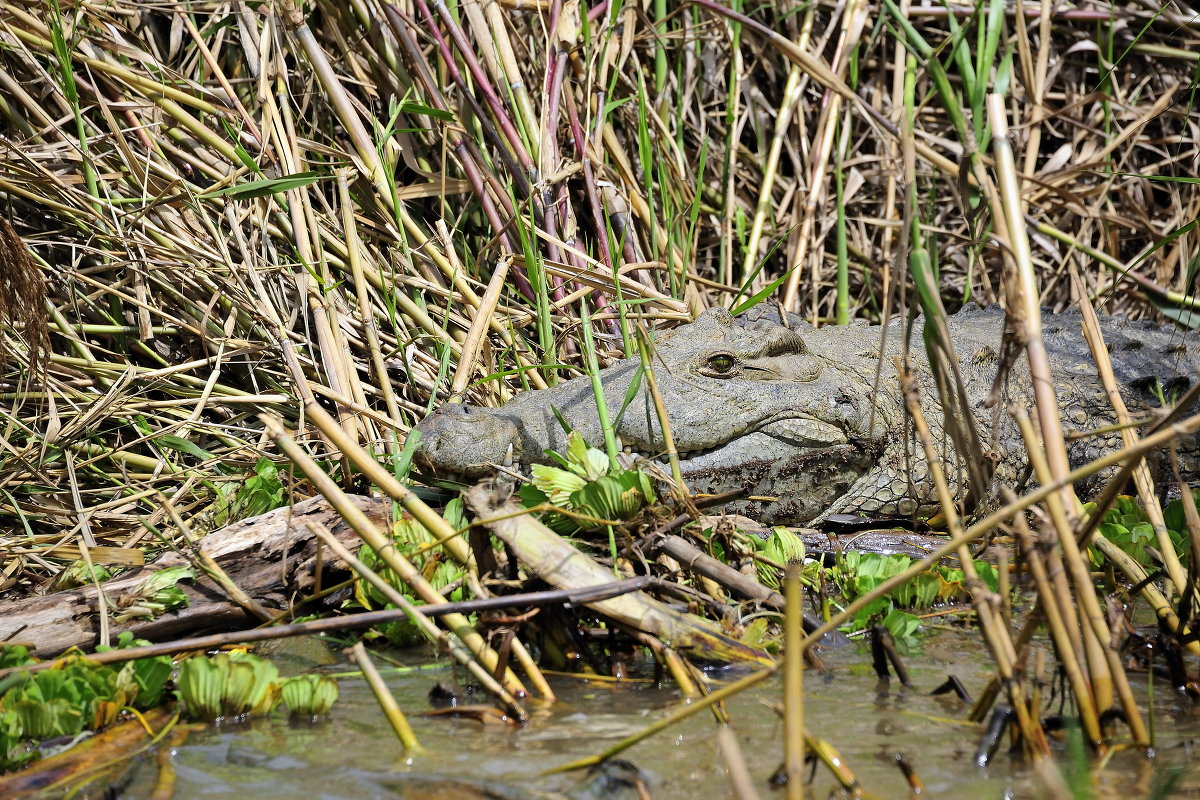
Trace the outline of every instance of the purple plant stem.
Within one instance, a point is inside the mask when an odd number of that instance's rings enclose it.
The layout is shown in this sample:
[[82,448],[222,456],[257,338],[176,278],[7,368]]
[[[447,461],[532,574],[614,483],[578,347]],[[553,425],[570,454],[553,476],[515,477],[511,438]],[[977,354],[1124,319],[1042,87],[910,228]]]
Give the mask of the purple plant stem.
[[[547,59],[547,67],[542,81],[545,110],[540,156],[542,165],[556,165],[560,163],[561,153],[557,134],[561,107],[560,103],[568,51],[556,38],[552,44],[553,57]],[[561,183],[557,186],[547,186],[542,194],[546,211],[544,223],[548,235],[546,245],[549,258],[560,263],[574,263],[572,259],[561,249],[555,240],[561,238],[559,221],[568,218],[570,203],[566,185]],[[553,0],[550,10],[548,30],[556,31],[558,20],[562,10],[562,0]],[[563,280],[555,275],[555,298],[560,301],[565,298],[566,292]],[[580,283],[572,280],[571,285],[578,289],[583,287]]]
[[568,54],[565,49],[560,48],[550,66],[547,73],[546,130],[544,141],[550,152],[545,156],[544,164],[558,164],[561,156],[557,134],[560,111],[560,102]]
[[[581,254],[583,250],[583,245],[577,237],[572,236],[564,241],[568,248],[566,252],[568,264],[581,274],[591,272],[590,267]],[[593,308],[596,313],[612,310],[606,293],[602,290],[596,289],[591,292],[590,298],[593,302]],[[619,333],[615,329],[615,320],[606,320],[607,326],[612,333]],[[575,282],[576,288],[587,289],[585,284]],[[580,302],[588,302],[589,296],[585,295]]]
[[[587,143],[572,92],[564,93],[566,107],[576,150],[582,164],[585,186],[591,212],[596,231],[597,247],[600,254],[600,259],[615,283],[617,277],[609,244],[603,211],[600,202],[590,155],[588,154]],[[597,313],[612,309],[605,296],[598,292],[594,295]],[[620,334],[615,321],[610,319],[608,326],[612,332]]]
[[[563,263],[563,252],[555,240],[559,238],[558,225],[559,203],[565,203],[565,191],[557,202],[546,202],[543,223],[543,227],[547,234],[546,241],[547,257],[552,261]],[[560,302],[565,298],[566,292],[563,279],[557,275],[551,275],[552,296],[555,301]],[[551,190],[547,189],[545,194],[550,195]]]
[[[506,252],[515,252],[510,233],[485,185],[485,174],[478,166],[479,162],[468,142],[451,126],[443,126],[443,130],[474,193],[480,201],[482,211],[499,238],[501,246]],[[389,24],[397,38],[408,51],[413,61],[417,78],[423,85],[427,101],[434,108],[440,111],[449,111],[448,106],[440,92],[415,41],[409,32],[402,15],[392,6],[384,5]],[[517,271],[511,271],[512,278],[519,292],[531,301],[536,297],[526,276]],[[507,194],[497,190],[496,195],[505,205],[511,217],[513,210],[509,207]]]
[[[485,132],[495,145],[498,154],[518,188],[518,193],[523,196],[529,192],[529,182],[524,170],[514,158],[513,154],[505,144],[504,139],[495,129],[488,115],[475,97],[458,67],[448,44],[443,36],[425,0],[415,0],[416,7],[424,19],[428,28],[427,32],[435,43],[451,78],[459,88],[465,100],[469,103]],[[408,20],[414,29],[420,29],[413,20]]]
[[[443,0],[434,0],[434,6],[454,42],[492,113],[521,165],[526,171],[525,177],[532,182],[537,181],[537,170],[517,131],[468,41],[465,34],[449,12]],[[419,4],[424,5],[424,0],[418,0]]]
[[[484,186],[484,179],[474,154],[469,150],[463,137],[454,128],[446,126],[444,131],[469,183],[480,201],[485,214],[498,235],[505,237],[507,227],[499,215],[494,202]],[[416,71],[419,79],[423,85],[429,102],[436,110],[443,111],[449,110],[431,75],[426,67],[423,59],[415,59],[420,65]],[[389,14],[389,22],[393,22],[393,29],[411,55],[415,56],[416,44],[399,19],[399,15],[391,6],[383,6]]]

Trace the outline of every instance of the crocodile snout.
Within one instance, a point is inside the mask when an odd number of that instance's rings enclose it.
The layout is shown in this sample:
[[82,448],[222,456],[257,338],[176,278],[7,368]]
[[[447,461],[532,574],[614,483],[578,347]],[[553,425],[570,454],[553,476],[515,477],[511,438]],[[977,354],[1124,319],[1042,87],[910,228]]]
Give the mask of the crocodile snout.
[[503,464],[510,460],[515,463],[521,461],[521,437],[519,428],[513,420],[492,410],[460,404],[447,404],[433,412],[411,430],[419,436],[413,460],[421,471],[440,477],[476,478],[493,471],[496,464]]

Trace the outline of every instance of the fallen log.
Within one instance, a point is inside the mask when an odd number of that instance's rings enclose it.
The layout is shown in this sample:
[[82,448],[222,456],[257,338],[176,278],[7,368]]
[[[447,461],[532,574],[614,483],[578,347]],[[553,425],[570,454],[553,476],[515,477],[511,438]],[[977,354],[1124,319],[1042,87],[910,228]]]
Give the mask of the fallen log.
[[[490,484],[477,484],[463,494],[466,506],[480,518],[476,521],[508,546],[522,564],[544,581],[557,589],[576,591],[612,583],[612,572],[604,567],[539,521]],[[728,635],[714,623],[694,615],[678,611],[644,592],[636,591],[609,598],[585,601],[587,607],[622,624],[651,635],[682,649],[689,649],[710,660],[770,666],[775,663],[771,656]]]
[[[313,590],[319,563],[325,585],[350,575],[338,558],[318,558],[319,543],[305,523],[317,521],[348,547],[358,542],[356,534],[343,523],[323,497],[316,497],[214,530],[198,542],[199,549],[213,560],[242,592],[265,610],[284,610],[297,598]],[[91,651],[96,646],[100,625],[96,585],[92,585],[0,603],[0,643],[25,645],[38,658],[49,658],[75,646]],[[187,605],[150,619],[136,619],[120,625],[110,620],[111,637],[127,630],[140,638],[160,641],[205,631],[241,629],[259,621],[231,598],[215,580],[199,569],[194,579],[178,584],[189,600]],[[120,597],[134,592],[157,570],[188,564],[187,558],[169,551],[150,564],[101,583],[110,613],[120,605]],[[389,529],[390,500],[359,496],[352,499],[380,528]]]

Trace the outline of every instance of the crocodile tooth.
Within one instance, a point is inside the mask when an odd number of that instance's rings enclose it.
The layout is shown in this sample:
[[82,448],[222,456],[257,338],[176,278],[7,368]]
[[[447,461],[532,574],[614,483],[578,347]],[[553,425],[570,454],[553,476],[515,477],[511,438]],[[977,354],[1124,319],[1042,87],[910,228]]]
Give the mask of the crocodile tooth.
[[513,445],[510,441],[507,446],[506,454],[502,464],[509,469],[513,466]]

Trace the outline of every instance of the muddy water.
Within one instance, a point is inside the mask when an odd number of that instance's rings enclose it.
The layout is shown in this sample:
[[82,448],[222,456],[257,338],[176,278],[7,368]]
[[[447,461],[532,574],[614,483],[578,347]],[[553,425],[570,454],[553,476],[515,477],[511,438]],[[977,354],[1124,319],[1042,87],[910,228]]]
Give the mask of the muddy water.
[[[530,706],[533,718],[525,728],[513,729],[461,719],[412,718],[426,755],[405,756],[362,680],[344,677],[332,718],[320,725],[295,725],[278,716],[241,726],[210,728],[194,735],[177,751],[178,798],[308,800],[451,796],[422,793],[403,776],[434,774],[474,780],[490,786],[505,784],[532,792],[564,790],[574,785],[580,776],[540,776],[543,769],[594,754],[659,718],[677,703],[677,692],[645,682],[617,685],[556,679],[560,702],[548,707]],[[823,680],[810,671],[806,681],[806,725],[837,748],[864,788],[882,798],[909,797],[908,787],[894,764],[898,753],[911,761],[929,796],[952,798],[1042,797],[1027,773],[1003,752],[986,771],[972,764],[980,730],[962,723],[966,708],[956,699],[931,697],[929,692],[953,672],[973,694],[980,691],[988,678],[987,660],[975,634],[950,630],[929,637],[907,658],[913,684],[909,689],[877,682],[862,648],[850,646],[825,654],[833,676]],[[711,716],[704,713],[625,752],[649,776],[653,797],[698,800],[731,796]],[[1147,798],[1173,765],[1186,767],[1192,756],[1191,731],[1197,730],[1197,713],[1160,683],[1155,689],[1159,749],[1155,760],[1118,752],[1090,783],[1096,798]],[[763,797],[779,796],[764,784],[781,759],[781,725],[771,705],[779,703],[779,683],[764,685],[728,704],[737,739]],[[434,681],[456,677],[450,666],[431,668],[386,676],[402,707],[411,713],[428,708],[426,694]],[[125,798],[148,798],[154,772],[147,764],[124,790]],[[1200,797],[1200,776],[1186,773],[1173,797]],[[810,796],[828,798],[836,783],[820,767]],[[415,666],[427,654],[408,654]],[[717,683],[737,676],[714,673]],[[1136,689],[1144,699],[1147,685],[1141,680]]]

